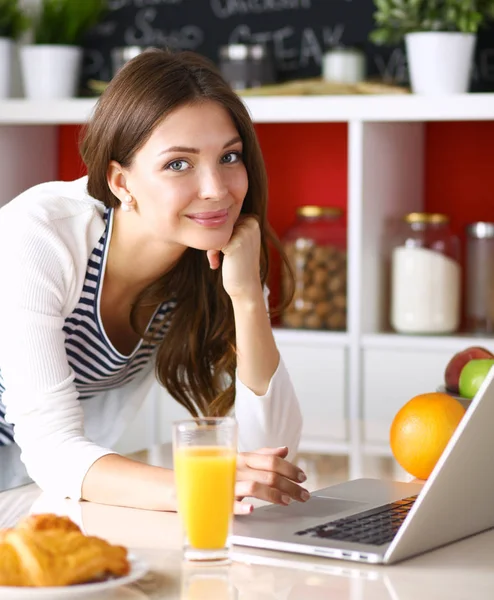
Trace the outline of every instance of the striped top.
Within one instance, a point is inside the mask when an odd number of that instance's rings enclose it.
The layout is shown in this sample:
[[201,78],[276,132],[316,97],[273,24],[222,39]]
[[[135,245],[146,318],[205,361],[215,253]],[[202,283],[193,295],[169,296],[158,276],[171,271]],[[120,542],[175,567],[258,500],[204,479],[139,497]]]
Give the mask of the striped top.
[[[105,228],[103,233],[88,259],[85,278],[81,296],[75,308],[65,320],[63,328],[65,335],[65,347],[69,364],[75,375],[74,383],[79,395],[79,400],[84,401],[108,390],[117,388],[132,380],[144,367],[152,357],[156,342],[162,340],[166,332],[167,326],[163,321],[173,308],[174,302],[166,302],[159,306],[148,325],[147,332],[155,334],[152,341],[142,339],[130,355],[123,355],[115,349],[105,332],[100,315],[101,293],[113,223],[113,209],[106,209],[104,214]],[[6,388],[0,370],[0,446],[13,443],[13,425],[5,421],[5,408],[1,401],[1,396]]]

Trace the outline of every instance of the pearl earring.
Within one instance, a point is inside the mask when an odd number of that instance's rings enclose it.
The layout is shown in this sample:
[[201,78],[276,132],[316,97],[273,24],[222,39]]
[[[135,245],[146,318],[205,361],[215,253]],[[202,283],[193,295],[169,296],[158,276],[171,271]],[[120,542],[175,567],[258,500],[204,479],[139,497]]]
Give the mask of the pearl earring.
[[132,206],[133,200],[132,196],[130,194],[125,197],[123,202],[121,204],[122,210],[126,212],[130,212],[132,210]]

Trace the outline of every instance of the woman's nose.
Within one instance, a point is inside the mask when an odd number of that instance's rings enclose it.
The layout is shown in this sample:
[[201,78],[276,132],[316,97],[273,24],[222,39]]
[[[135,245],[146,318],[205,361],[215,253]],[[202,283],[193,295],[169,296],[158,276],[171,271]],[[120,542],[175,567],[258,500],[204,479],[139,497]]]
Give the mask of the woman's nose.
[[227,195],[228,189],[225,181],[218,169],[205,169],[200,173],[199,186],[199,195],[201,199],[216,200],[221,200]]

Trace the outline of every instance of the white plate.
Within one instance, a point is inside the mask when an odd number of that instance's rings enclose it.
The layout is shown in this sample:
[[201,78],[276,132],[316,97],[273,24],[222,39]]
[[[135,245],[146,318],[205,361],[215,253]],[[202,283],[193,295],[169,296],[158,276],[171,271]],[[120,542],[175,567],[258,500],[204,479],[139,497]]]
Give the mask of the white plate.
[[108,591],[131,583],[139,579],[146,574],[149,568],[146,563],[132,555],[129,555],[130,569],[129,573],[125,576],[100,582],[54,587],[22,587],[0,586],[0,599],[11,600],[33,600],[44,599],[48,600],[81,598],[94,596],[98,594],[103,597]]
[[439,392],[445,393],[458,400],[463,405],[466,410],[472,401],[472,400],[461,396],[450,391],[446,389],[447,388],[443,385],[438,387],[436,391]]

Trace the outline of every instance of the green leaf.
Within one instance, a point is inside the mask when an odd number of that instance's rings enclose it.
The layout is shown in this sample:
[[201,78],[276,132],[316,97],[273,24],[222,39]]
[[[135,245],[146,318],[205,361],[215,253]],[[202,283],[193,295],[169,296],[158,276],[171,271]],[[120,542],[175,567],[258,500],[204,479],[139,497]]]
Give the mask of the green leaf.
[[391,18],[399,22],[408,20],[409,16],[408,13],[401,8],[395,8],[391,10],[390,15]]
[[379,11],[384,11],[384,12],[388,10],[389,2],[389,0],[375,0],[375,5]]
[[411,31],[460,31],[468,33],[476,33],[480,27],[490,20],[494,20],[494,0],[373,0],[376,7],[374,18],[376,26],[376,31],[370,34],[370,39],[376,43],[394,43],[401,40],[405,34]]
[[56,44],[79,45],[85,33],[102,19],[107,9],[107,0],[42,0],[40,9],[34,19],[34,40],[36,44]]
[[16,39],[30,26],[30,20],[27,15],[22,10],[19,4],[18,0],[0,0],[0,37],[6,37],[12,39]]
[[372,42],[377,45],[382,45],[390,43],[391,34],[389,30],[384,28],[377,29],[372,31],[369,37]]

